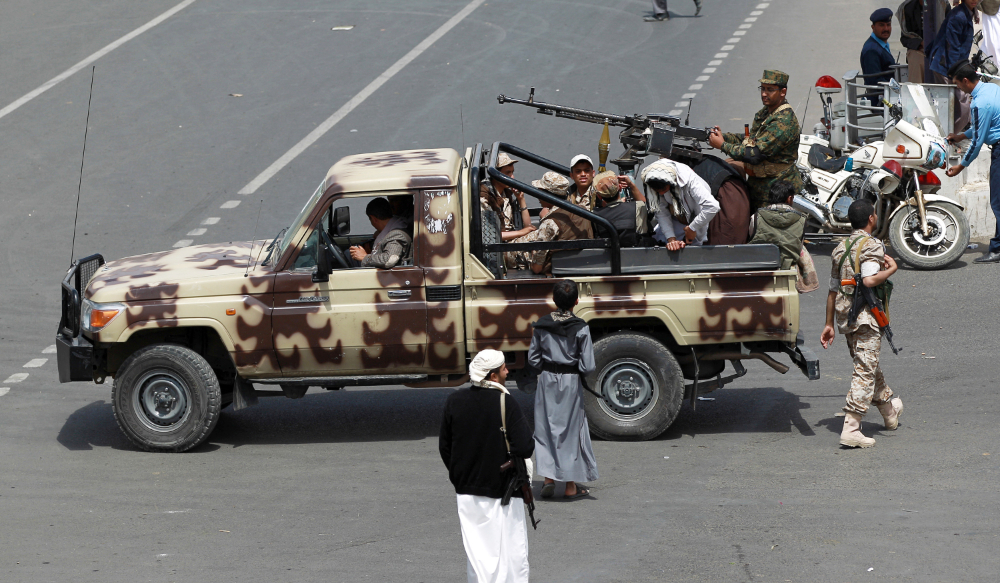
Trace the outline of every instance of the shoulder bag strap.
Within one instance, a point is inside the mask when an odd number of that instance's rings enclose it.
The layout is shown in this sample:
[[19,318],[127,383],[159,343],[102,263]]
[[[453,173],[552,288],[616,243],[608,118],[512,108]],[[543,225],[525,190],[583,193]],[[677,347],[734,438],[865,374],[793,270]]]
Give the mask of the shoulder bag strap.
[[507,434],[506,419],[506,414],[505,395],[502,391],[500,394],[500,404],[502,425],[501,430],[503,433],[508,456],[510,455],[510,446]]

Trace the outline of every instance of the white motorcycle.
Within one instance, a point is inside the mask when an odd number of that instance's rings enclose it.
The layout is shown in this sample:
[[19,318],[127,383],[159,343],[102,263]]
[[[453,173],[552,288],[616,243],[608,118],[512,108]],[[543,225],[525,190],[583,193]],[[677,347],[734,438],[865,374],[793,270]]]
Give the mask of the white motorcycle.
[[[940,134],[932,106],[920,86],[907,86],[916,105],[912,123],[904,119],[901,104],[888,105],[889,115],[885,127],[885,140],[869,143],[846,155],[837,157],[828,140],[812,135],[801,135],[797,163],[806,188],[805,193],[795,197],[795,207],[810,218],[807,232],[830,234],[848,234],[853,230],[848,219],[848,208],[854,200],[867,199],[873,201],[879,221],[872,235],[889,240],[903,262],[917,269],[939,269],[950,265],[964,253],[970,238],[970,227],[963,208],[948,198],[936,194],[942,183],[932,170],[945,167],[947,160],[947,142]],[[900,93],[900,86],[893,81],[889,85],[896,94]]]

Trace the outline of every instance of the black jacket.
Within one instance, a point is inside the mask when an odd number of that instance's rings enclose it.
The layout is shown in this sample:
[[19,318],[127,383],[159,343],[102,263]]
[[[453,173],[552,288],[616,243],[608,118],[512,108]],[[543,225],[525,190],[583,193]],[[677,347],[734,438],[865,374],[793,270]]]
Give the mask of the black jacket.
[[[473,386],[453,393],[446,401],[439,439],[439,450],[457,494],[463,494],[499,498],[503,497],[505,479],[499,468],[507,459],[506,447],[501,429],[500,398],[506,398],[507,428],[512,454],[525,458],[531,457],[534,450],[533,432],[516,401],[498,390]],[[518,491],[515,496],[521,497]]]

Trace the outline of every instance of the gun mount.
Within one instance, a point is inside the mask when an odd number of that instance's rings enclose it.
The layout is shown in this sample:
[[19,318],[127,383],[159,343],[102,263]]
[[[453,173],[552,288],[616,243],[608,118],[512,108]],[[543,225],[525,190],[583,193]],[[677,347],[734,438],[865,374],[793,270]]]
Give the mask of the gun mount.
[[612,114],[535,101],[533,86],[527,100],[516,99],[500,94],[497,99],[500,104],[513,103],[536,108],[538,113],[596,124],[625,128],[619,133],[619,139],[625,150],[619,158],[611,161],[619,169],[619,173],[633,175],[646,156],[657,154],[692,165],[703,159],[702,144],[708,141],[710,128],[695,128],[682,123],[681,118],[664,114],[636,114],[631,116]]

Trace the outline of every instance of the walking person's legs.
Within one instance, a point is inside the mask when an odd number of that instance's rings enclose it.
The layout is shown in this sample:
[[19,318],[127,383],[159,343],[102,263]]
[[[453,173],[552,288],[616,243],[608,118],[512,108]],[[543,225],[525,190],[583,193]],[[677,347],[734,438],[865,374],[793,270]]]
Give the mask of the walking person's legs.
[[990,263],[1000,261],[1000,147],[995,145],[992,150],[990,171],[989,178],[991,208],[995,216],[996,221],[995,236],[991,239],[987,254],[975,260],[976,263]]
[[652,0],[653,7],[653,11],[652,15],[644,17],[644,21],[650,22],[670,20],[669,13],[667,4],[667,0]]

